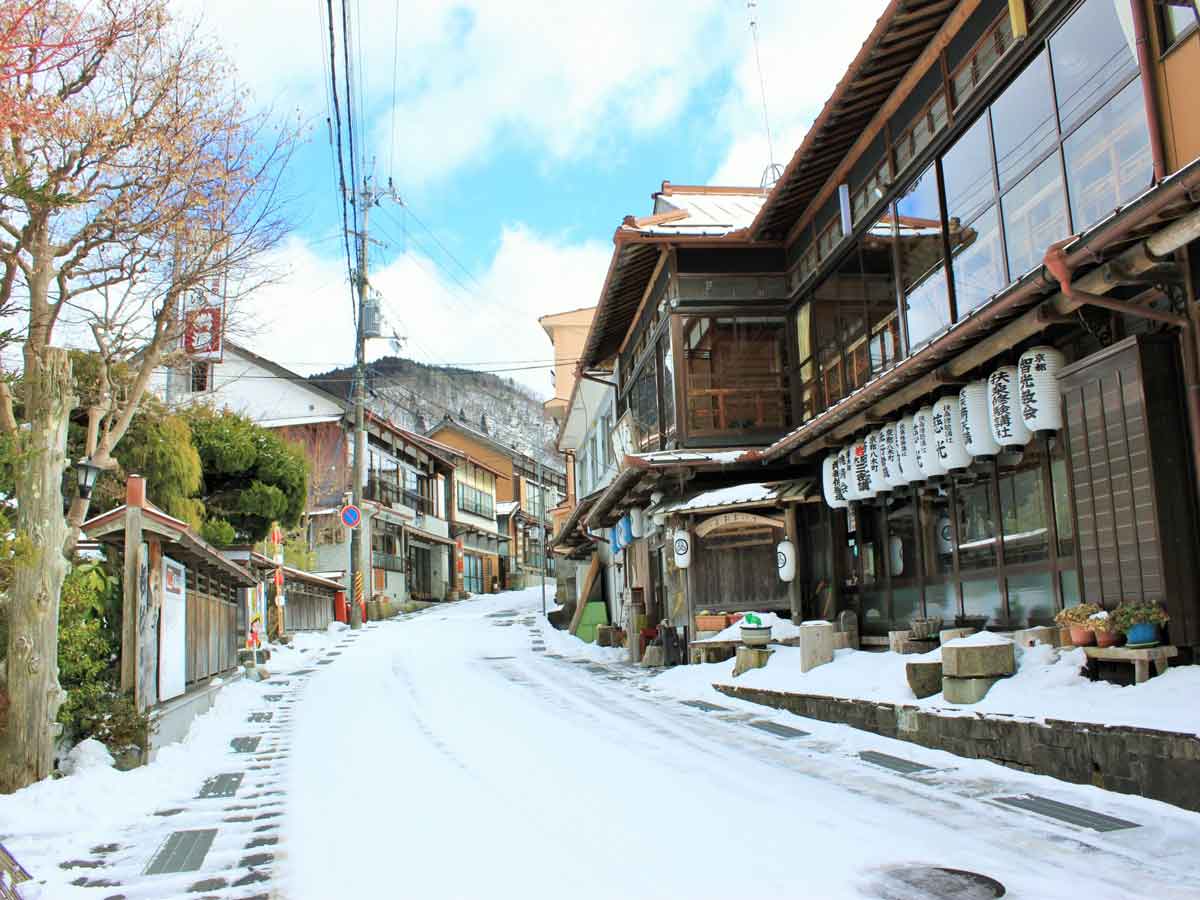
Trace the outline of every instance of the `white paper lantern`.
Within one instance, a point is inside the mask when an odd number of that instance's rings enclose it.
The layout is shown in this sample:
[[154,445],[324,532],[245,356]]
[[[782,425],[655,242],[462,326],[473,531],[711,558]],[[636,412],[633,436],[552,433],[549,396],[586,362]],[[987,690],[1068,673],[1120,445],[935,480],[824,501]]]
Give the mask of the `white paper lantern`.
[[916,453],[915,426],[915,416],[909,415],[901,419],[896,425],[897,456],[902,476],[906,483],[915,483],[924,480],[924,473],[921,471]]
[[943,466],[950,472],[964,470],[971,462],[971,456],[965,447],[960,428],[960,418],[959,397],[955,394],[950,394],[939,398],[934,404],[933,427],[936,451]]
[[872,491],[877,494],[889,492],[890,488],[886,478],[883,463],[883,438],[882,429],[877,429],[866,436],[865,441],[867,450],[869,475]]
[[844,493],[844,485],[839,474],[840,462],[839,453],[831,453],[825,457],[822,466],[822,476],[824,497],[828,506],[832,508],[846,508],[847,502]]
[[843,487],[843,496],[847,501],[860,500],[853,475],[853,444],[848,444],[838,451],[838,469]]
[[691,558],[691,543],[690,534],[687,529],[681,528],[674,531],[673,542],[673,548],[676,567],[680,569],[686,569],[689,567]]
[[641,508],[634,507],[629,510],[629,520],[631,532],[631,536],[636,539],[644,538],[645,530],[645,525],[643,511]]
[[1016,366],[1004,366],[993,372],[988,379],[988,404],[990,428],[995,441],[1003,447],[1012,447],[1023,446],[1031,440],[1032,434],[1025,424],[1020,411],[1018,381],[1018,371]]
[[796,551],[794,543],[788,539],[784,539],[777,546],[777,563],[779,576],[782,581],[789,582],[794,580],[796,572]]
[[1001,448],[992,435],[988,410],[988,382],[981,378],[964,386],[959,392],[960,414],[960,429],[967,452],[976,457],[991,457],[1001,452]]
[[1058,386],[1058,373],[1065,364],[1065,358],[1061,352],[1050,346],[1037,346],[1022,354],[1018,362],[1019,398],[1022,422],[1031,431],[1056,431],[1062,428],[1062,409]]
[[898,455],[897,442],[897,423],[889,423],[880,430],[883,440],[883,467],[884,477],[890,489],[903,487],[906,482],[903,476]]
[[942,476],[947,472],[938,455],[936,448],[933,431],[933,413],[931,404],[920,408],[914,416],[914,421],[918,462],[920,468],[925,477],[930,478]]
[[861,500],[869,499],[875,496],[870,473],[868,452],[865,439],[858,439],[852,445],[851,476],[854,486],[854,499]]

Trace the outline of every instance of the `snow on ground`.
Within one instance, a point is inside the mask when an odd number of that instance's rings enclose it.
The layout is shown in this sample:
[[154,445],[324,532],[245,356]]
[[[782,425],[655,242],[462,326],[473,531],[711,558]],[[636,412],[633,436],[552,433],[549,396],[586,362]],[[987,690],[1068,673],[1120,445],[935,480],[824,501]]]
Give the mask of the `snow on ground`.
[[[1198,816],[1152,801],[1065,784],[720,697],[729,714],[693,710],[654,688],[664,680],[620,661],[624,654],[554,632],[541,616],[538,590],[479,597],[369,632],[345,656],[310,681],[294,732],[280,895],[295,900],[335,897],[508,898],[728,898],[752,893],[763,900],[800,896],[836,900],[880,895],[866,888],[883,864],[924,863],[983,871],[1006,882],[1011,896],[1045,900],[1147,896],[1191,897],[1200,889],[1200,864],[1193,855]],[[1144,827],[1110,834],[1085,832],[988,803],[996,793],[1034,792],[1137,820]],[[938,767],[929,784],[865,765],[855,754],[871,747]],[[802,740],[786,741],[748,726],[751,718],[788,723],[812,733]],[[332,863],[330,852],[353,847],[353,864]],[[539,636],[547,646],[560,660],[534,648]]]
[[[799,648],[777,647],[767,666],[732,678],[733,661],[669,669],[653,679],[654,687],[680,697],[709,699],[720,694],[710,687],[717,683],[789,692],[907,704],[957,714],[964,711],[1025,717],[1037,720],[1060,719],[1103,724],[1133,726],[1200,734],[1200,665],[1174,667],[1138,686],[1120,686],[1101,681],[1091,681],[1079,673],[1086,660],[1083,650],[1039,645],[1026,649],[1016,647],[1018,673],[997,683],[981,702],[967,706],[949,704],[941,693],[918,701],[908,687],[905,675],[905,663],[918,658],[889,652],[838,650],[832,663],[801,673]],[[973,635],[953,643],[1005,643],[1005,637]],[[918,657],[923,660],[940,659],[940,649]]]
[[[112,758],[98,741],[87,740],[76,746],[68,755],[70,774],[38,782],[10,795],[0,795],[0,839],[26,869],[40,879],[58,873],[62,860],[87,857],[89,847],[111,841],[117,832],[163,808],[188,803],[206,777],[220,770],[228,756],[230,736],[241,733],[249,711],[261,705],[266,686],[240,677],[222,685],[211,709],[194,720],[184,740],[161,748],[152,763],[123,773],[114,768]],[[335,634],[298,634],[291,648],[275,645],[269,667],[274,675],[299,668],[319,650],[332,644]],[[77,890],[64,884],[54,886],[58,893],[44,894],[45,900],[57,900],[69,896],[97,897],[96,891]]]

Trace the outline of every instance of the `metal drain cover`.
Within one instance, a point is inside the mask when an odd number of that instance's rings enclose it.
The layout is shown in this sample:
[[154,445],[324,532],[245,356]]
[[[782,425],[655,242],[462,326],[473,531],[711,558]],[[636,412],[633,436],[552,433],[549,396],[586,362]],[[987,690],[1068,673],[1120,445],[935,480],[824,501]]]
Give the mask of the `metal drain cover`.
[[204,799],[218,797],[234,797],[243,779],[243,773],[228,773],[212,776],[204,782],[196,799]]
[[989,900],[1005,896],[1006,890],[1001,883],[987,876],[968,871],[939,867],[915,866],[898,866],[885,870],[880,878],[873,886],[877,896],[883,900]]
[[1046,798],[1034,795],[1015,796],[994,798],[996,802],[1050,817],[1069,824],[1104,832],[1140,827],[1138,824]]
[[687,700],[681,701],[682,705],[692,707],[707,712],[714,712],[719,711],[724,712],[728,712],[729,708],[701,700]]
[[782,738],[792,738],[809,736],[808,732],[770,721],[752,721],[747,724],[755,728],[775,735]]
[[261,739],[260,737],[238,737],[231,740],[231,746],[234,753],[250,753],[256,751]]
[[924,771],[931,771],[932,767],[910,761],[905,759],[874,751],[862,751],[858,755],[863,761],[887,768],[902,774],[911,774]]
[[144,874],[149,875],[195,871],[199,870],[210,847],[217,833],[217,829],[204,829],[175,832],[169,835],[145,869]]

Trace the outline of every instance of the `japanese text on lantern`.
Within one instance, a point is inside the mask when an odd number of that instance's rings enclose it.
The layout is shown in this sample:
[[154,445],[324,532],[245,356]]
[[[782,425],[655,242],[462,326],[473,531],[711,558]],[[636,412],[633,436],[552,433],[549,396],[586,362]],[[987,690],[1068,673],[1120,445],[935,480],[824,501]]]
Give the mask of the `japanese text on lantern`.
[[996,439],[1001,440],[1014,437],[1011,403],[1011,394],[1010,375],[1008,371],[1001,370],[991,374],[991,390],[993,425],[993,429]]

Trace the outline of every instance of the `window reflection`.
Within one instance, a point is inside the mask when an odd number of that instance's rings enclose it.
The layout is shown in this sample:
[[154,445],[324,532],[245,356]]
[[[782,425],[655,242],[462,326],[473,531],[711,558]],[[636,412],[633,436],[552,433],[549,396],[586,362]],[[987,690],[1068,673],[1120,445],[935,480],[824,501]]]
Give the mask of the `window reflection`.
[[944,156],[942,162],[946,199],[947,214],[952,224],[956,219],[965,224],[969,223],[984,209],[994,201],[994,189],[991,152],[986,113],[965,132]]
[[951,221],[950,236],[953,258],[952,263],[958,314],[959,318],[980,305],[1005,285],[1006,277],[996,207],[990,207],[968,226],[958,228],[958,223]]
[[1017,78],[992,105],[991,111],[1000,190],[1005,190],[1014,183],[1057,143],[1057,129],[1047,53],[1043,51]]
[[899,275],[905,301],[910,349],[916,349],[951,322],[945,273],[940,208],[935,169],[931,165],[896,202],[895,239],[898,243]]
[[1136,72],[1137,68],[1131,4],[1126,0],[1087,0],[1050,39],[1049,44],[1062,130],[1068,131],[1088,114],[1102,100]]
[[1047,247],[1069,233],[1059,157],[1055,152],[1004,196],[1002,203],[1010,277],[1016,279],[1040,262]]
[[1133,199],[1153,182],[1153,171],[1150,144],[1140,79],[1136,79],[1072,134],[1064,144],[1072,214],[1077,229],[1099,221],[1115,209]]
[[1042,472],[1042,454],[1036,443],[1031,443],[1026,449],[1020,469],[1005,472],[1000,476],[998,487],[1002,512],[1005,564],[1010,565],[1046,560],[1049,554],[1048,521]]
[[992,501],[990,480],[978,483],[959,486],[956,492],[957,500],[959,566],[962,571],[992,568],[997,565],[997,520]]

